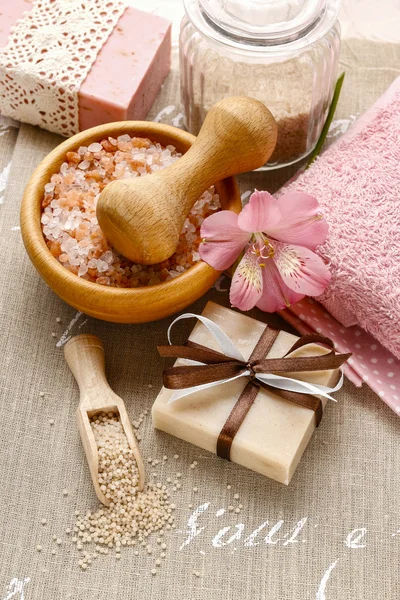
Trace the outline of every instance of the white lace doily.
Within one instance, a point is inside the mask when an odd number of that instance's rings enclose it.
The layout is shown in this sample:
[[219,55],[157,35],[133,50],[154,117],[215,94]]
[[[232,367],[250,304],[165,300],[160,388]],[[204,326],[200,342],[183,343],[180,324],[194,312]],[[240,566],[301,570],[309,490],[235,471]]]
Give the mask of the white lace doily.
[[126,8],[125,2],[120,0],[37,0],[31,11],[27,12],[16,24],[11,33],[6,47],[0,50],[0,112],[4,115],[67,136],[73,135],[79,131],[79,118],[78,95],[79,89],[89,72],[99,52]]

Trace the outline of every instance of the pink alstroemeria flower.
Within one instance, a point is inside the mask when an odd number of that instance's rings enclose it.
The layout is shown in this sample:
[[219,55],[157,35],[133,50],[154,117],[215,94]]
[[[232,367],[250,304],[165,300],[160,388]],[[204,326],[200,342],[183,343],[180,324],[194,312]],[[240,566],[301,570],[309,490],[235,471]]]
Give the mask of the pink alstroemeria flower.
[[256,306],[267,312],[274,312],[301,300],[305,295],[318,296],[323,292],[331,277],[328,267],[313,250],[325,241],[329,226],[318,211],[319,207],[317,200],[313,196],[298,192],[290,192],[277,199],[265,191],[255,191],[251,196],[249,202],[238,215],[230,211],[220,211],[206,218],[201,228],[202,243],[199,250],[202,259],[217,270],[228,269],[245,249],[244,255],[234,273],[231,284],[230,299],[232,305],[244,311],[248,310]]

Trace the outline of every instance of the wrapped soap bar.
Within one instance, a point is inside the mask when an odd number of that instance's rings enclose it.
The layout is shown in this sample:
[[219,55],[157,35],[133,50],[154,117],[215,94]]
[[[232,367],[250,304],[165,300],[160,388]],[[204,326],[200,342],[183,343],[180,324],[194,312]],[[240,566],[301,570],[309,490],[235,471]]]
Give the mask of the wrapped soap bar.
[[[254,400],[234,436],[230,448],[230,460],[282,483],[289,484],[304,451],[318,422],[316,411],[281,396],[278,389],[255,387]],[[203,389],[169,403],[175,392],[171,389],[162,388],[153,405],[152,414],[154,427],[214,453],[221,442],[221,432],[227,432],[227,425],[238,408],[238,399],[242,398],[248,382],[248,377],[240,377],[233,380]],[[218,326],[230,339],[246,361],[252,357],[263,339],[271,333],[274,341],[266,355],[267,359],[284,357],[299,338],[284,331],[275,332],[263,323],[209,301],[202,314]],[[338,382],[339,374],[337,369],[296,372],[288,375],[297,380],[330,388]],[[221,353],[219,345],[204,323],[198,322],[190,335],[188,344],[195,349],[201,346]],[[294,350],[288,357],[320,357],[325,354],[333,355],[326,347],[311,343]],[[312,398],[321,409],[327,400],[309,396],[311,406]],[[212,369],[228,373],[230,366],[226,364],[222,367],[213,365]],[[180,377],[179,369],[170,369],[172,381]],[[179,359],[174,366],[191,365],[185,359]],[[333,352],[334,360],[345,361]],[[283,392],[286,396],[291,397],[291,392]],[[200,383],[194,380],[191,385]]]
[[[96,125],[121,120],[140,120],[146,117],[165,78],[170,70],[171,24],[168,20],[124,5],[120,2],[112,3],[101,0],[93,0],[85,6],[69,3],[64,0],[51,1],[15,0],[9,2],[0,0],[0,68],[2,75],[0,83],[0,112],[15,119],[34,124],[66,136]],[[65,94],[61,89],[60,105],[54,111],[54,103],[45,108],[38,97],[43,83],[50,90],[46,76],[59,88],[65,82]],[[88,65],[90,69],[80,83],[78,73],[73,73],[73,66],[81,57],[83,72]],[[86,20],[79,28],[80,15],[78,9],[94,28],[87,30]],[[31,57],[28,48],[23,46],[26,30],[28,43],[32,45]],[[74,76],[78,83],[77,99],[71,91],[74,87]],[[20,24],[16,34],[14,29],[16,22]],[[73,112],[79,113],[73,120]],[[54,112],[64,112],[63,116]]]

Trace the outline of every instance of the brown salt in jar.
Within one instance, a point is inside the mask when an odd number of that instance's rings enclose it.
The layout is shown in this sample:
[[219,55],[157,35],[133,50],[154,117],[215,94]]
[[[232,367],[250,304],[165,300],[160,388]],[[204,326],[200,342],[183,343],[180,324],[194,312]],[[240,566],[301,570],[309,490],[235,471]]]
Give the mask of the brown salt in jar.
[[270,169],[285,166],[302,159],[314,149],[324,125],[334,91],[340,46],[340,29],[337,19],[340,0],[277,0],[273,3],[266,3],[259,0],[184,0],[186,16],[182,21],[180,39],[181,94],[187,128],[193,133],[198,133],[207,112],[212,105],[223,97],[241,95],[251,96],[260,100],[270,109],[278,125],[278,141],[275,151],[263,169]]

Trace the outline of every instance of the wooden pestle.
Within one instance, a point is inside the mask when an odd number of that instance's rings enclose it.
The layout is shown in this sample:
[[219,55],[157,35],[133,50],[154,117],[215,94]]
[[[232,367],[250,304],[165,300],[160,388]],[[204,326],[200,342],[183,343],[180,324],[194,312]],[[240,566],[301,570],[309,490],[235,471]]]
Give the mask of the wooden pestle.
[[269,110],[259,101],[249,97],[231,97],[222,100],[213,106],[208,113],[198,136],[191,148],[176,162],[162,171],[154,173],[149,177],[116,180],[107,185],[100,195],[97,206],[97,216],[99,224],[108,241],[123,255],[138,263],[155,264],[167,259],[175,252],[185,219],[197,199],[214,183],[229,176],[253,170],[262,166],[272,154],[277,140],[277,126]]
[[100,339],[92,335],[84,334],[73,337],[64,347],[64,354],[67,362],[79,386],[80,392],[80,402],[77,409],[77,422],[96,494],[99,500],[107,506],[110,502],[105,496],[100,488],[98,480],[98,450],[90,423],[89,418],[98,413],[102,412],[119,414],[120,420],[127,438],[129,445],[133,452],[139,472],[139,490],[143,489],[145,476],[143,463],[134,433],[123,400],[113,392],[107,381],[105,373],[104,348]]

